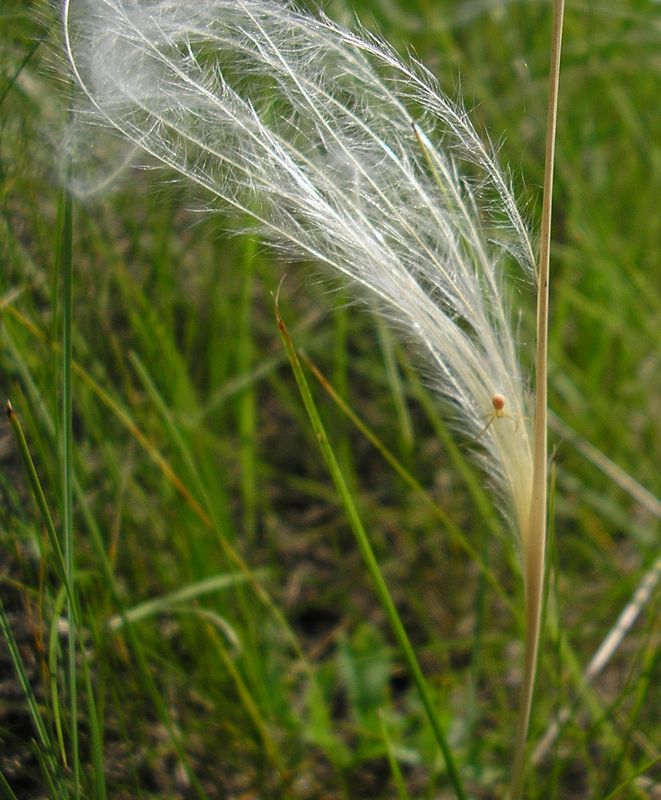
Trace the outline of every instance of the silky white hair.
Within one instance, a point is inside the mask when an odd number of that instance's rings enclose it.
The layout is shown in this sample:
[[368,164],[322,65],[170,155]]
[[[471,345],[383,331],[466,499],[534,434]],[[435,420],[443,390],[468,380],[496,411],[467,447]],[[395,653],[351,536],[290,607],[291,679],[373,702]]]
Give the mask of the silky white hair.
[[418,62],[402,59],[386,44],[363,30],[354,34],[322,16],[309,16],[288,2],[252,0],[67,0],[64,11],[66,44],[73,73],[82,90],[79,119],[112,128],[136,146],[207,191],[224,205],[256,219],[267,237],[293,257],[314,259],[368,290],[381,307],[428,355],[435,387],[452,405],[461,430],[476,442],[476,450],[522,536],[526,535],[530,510],[532,478],[531,434],[526,383],[522,377],[508,304],[516,295],[511,286],[521,278],[534,281],[533,251],[526,225],[491,148],[483,143],[464,111],[443,94],[433,76]]

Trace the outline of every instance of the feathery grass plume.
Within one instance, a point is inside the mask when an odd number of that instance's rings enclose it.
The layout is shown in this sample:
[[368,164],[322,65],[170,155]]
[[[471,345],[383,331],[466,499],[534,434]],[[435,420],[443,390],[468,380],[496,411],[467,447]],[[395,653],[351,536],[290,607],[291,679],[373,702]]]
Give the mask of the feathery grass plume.
[[[368,290],[387,315],[426,351],[437,390],[452,404],[458,427],[474,441],[485,470],[520,539],[525,575],[543,576],[543,563],[531,567],[528,558],[543,559],[543,530],[530,530],[533,465],[530,405],[513,334],[505,281],[506,263],[514,258],[523,278],[534,280],[532,244],[507,182],[489,147],[485,146],[463,110],[442,94],[434,78],[421,64],[403,60],[386,44],[366,32],[353,33],[320,16],[305,15],[289,3],[264,0],[67,0],[64,7],[66,45],[74,74],[83,91],[81,118],[94,125],[109,126],[136,146],[207,191],[223,205],[254,217],[270,240],[292,257],[314,259]],[[528,640],[537,642],[538,623],[529,625]],[[526,597],[542,590],[528,585]],[[533,683],[534,663],[526,680]]]

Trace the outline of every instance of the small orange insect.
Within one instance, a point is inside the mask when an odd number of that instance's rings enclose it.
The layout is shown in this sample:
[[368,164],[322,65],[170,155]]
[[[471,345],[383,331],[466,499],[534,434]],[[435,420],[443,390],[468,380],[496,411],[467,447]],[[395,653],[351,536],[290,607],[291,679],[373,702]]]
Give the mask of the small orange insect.
[[518,419],[509,414],[505,411],[506,403],[506,399],[504,395],[500,393],[494,393],[491,398],[491,403],[493,410],[483,417],[487,419],[487,421],[477,438],[479,440],[495,420],[507,417],[514,419],[516,424],[516,429],[518,429]]

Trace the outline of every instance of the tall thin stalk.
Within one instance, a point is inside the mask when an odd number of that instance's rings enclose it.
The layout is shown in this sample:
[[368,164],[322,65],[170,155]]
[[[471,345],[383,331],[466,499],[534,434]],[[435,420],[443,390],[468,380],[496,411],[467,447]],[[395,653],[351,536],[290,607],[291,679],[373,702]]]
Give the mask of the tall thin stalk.
[[533,451],[533,484],[529,524],[523,538],[524,582],[526,617],[526,637],[523,680],[509,800],[518,800],[522,792],[524,779],[526,746],[535,680],[540,636],[543,596],[547,517],[547,403],[549,280],[553,183],[561,48],[564,11],[564,0],[554,0],[545,155],[545,170],[538,270],[536,373]]
[[[64,564],[67,582],[75,598],[75,561],[73,527],[73,446],[72,423],[72,344],[73,288],[72,227],[72,200],[69,191],[65,188],[62,195],[60,210],[57,274],[62,277],[62,397],[61,420],[62,450],[62,519]],[[77,693],[77,630],[76,610],[73,602],[68,603],[68,644],[67,653],[69,685],[69,703],[72,769],[73,773],[75,798],[80,796],[80,770]]]

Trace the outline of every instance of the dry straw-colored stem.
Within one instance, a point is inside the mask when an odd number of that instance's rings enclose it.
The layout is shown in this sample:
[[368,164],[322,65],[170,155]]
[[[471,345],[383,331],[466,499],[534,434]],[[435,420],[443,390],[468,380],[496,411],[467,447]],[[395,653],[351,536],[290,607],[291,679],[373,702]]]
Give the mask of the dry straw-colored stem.
[[526,637],[524,671],[509,800],[518,800],[522,794],[524,779],[526,746],[536,673],[543,599],[547,517],[547,395],[549,280],[553,184],[562,32],[564,13],[564,0],[554,0],[545,157],[545,168],[538,273],[537,329],[535,408],[533,451],[533,485],[529,528],[524,532],[523,545],[526,616]]

